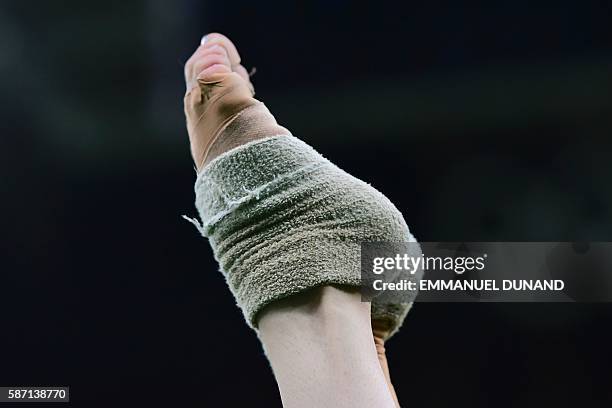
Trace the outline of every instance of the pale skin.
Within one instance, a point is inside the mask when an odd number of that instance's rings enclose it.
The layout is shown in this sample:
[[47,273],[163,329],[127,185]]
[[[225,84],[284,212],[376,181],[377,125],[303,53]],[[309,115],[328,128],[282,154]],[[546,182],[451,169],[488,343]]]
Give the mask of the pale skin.
[[[370,303],[362,302],[356,289],[324,286],[276,302],[266,307],[259,315],[259,336],[271,364],[280,390],[283,406],[288,408],[335,407],[367,408],[374,407],[400,407],[390,379],[384,345],[390,327],[383,322],[370,320]],[[198,81],[212,79],[218,74],[236,73],[252,89],[248,72],[241,64],[240,56],[234,44],[222,34],[213,33],[206,36],[185,65],[185,76],[187,92],[198,85]],[[194,138],[207,136],[190,134],[191,151],[199,171],[213,158],[199,159],[206,156],[201,149],[208,144]]]

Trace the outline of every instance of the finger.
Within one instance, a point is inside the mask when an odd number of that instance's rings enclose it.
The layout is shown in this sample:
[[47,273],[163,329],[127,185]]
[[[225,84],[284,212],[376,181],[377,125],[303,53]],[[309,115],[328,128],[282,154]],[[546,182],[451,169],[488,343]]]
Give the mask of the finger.
[[231,65],[227,54],[224,48],[220,46],[213,46],[215,47],[205,50],[205,51],[200,58],[195,61],[192,66],[192,72],[191,77],[197,78],[200,74],[204,70],[209,67],[216,64],[225,65],[231,72]]
[[[227,52],[222,46],[214,45],[198,53],[198,55],[190,59],[185,67],[185,77],[187,90],[191,89],[196,85],[197,79],[207,78],[213,73],[227,73],[231,72],[231,66]],[[217,66],[213,69],[208,69],[214,66]]]
[[240,64],[241,60],[240,56],[236,47],[229,38],[221,34],[217,33],[211,33],[204,36],[201,41],[201,46],[206,48],[215,45],[219,45],[226,49],[228,54],[229,59],[232,66]]
[[250,84],[250,77],[248,71],[240,64],[241,58],[233,42],[223,35],[218,33],[213,33],[203,36],[201,43],[204,48],[220,45],[227,51],[231,66],[233,71],[237,73],[246,81]]
[[208,56],[216,55],[223,57],[227,60],[222,62],[228,64],[226,65],[231,66],[231,63],[229,57],[225,48],[219,45],[215,45],[207,48],[202,47],[198,48],[194,53],[188,60],[185,65],[185,78],[187,82],[195,78],[199,73],[198,68],[202,71],[202,64]]
[[214,81],[216,74],[227,74],[231,72],[231,69],[227,65],[223,64],[214,64],[209,66],[198,75],[197,80],[201,80],[205,82],[210,81]]
[[216,33],[211,33],[203,37],[200,46],[188,60],[185,65],[185,79],[188,90],[194,87],[198,79],[206,79],[214,74],[228,72],[221,66],[226,65],[234,72],[238,74],[248,85],[254,95],[254,88],[250,80],[250,76],[247,70],[240,63],[240,57],[234,44],[226,36]]

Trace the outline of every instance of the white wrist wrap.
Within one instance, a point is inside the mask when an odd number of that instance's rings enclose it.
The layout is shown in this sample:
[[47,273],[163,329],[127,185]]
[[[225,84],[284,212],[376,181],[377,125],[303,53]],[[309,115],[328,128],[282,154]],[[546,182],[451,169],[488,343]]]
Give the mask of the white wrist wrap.
[[[360,286],[360,242],[405,242],[414,240],[401,214],[385,196],[364,182],[348,174],[323,157],[305,143],[292,136],[283,135],[254,141],[230,150],[211,161],[200,173],[195,184],[196,204],[202,223],[195,222],[204,236],[208,237],[216,258],[232,292],[250,325],[256,328],[258,315],[264,306],[274,301],[318,286],[331,284]],[[374,299],[372,311],[374,318],[379,317],[391,320],[396,331],[411,304],[383,305],[378,307]]]

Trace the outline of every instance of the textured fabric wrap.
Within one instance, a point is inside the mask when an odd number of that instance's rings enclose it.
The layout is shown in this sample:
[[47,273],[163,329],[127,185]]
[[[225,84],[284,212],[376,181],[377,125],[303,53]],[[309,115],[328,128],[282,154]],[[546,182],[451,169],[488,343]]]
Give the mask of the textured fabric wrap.
[[[271,302],[318,286],[331,284],[355,286],[360,285],[360,243],[377,241],[398,242],[415,241],[401,214],[385,196],[366,183],[348,174],[323,157],[307,144],[292,136],[282,135],[254,141],[235,148],[221,155],[209,163],[198,176],[195,184],[196,204],[201,220],[200,230],[209,240],[217,260],[230,288],[250,325],[257,329],[258,313]],[[393,332],[397,330],[410,307],[409,303],[377,305],[374,299],[372,309],[373,318],[384,318],[392,323]]]

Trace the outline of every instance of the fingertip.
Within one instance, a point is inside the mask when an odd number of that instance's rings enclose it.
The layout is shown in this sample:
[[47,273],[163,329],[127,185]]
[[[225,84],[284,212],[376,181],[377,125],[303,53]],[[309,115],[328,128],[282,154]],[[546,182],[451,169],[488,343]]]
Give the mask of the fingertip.
[[201,41],[201,45],[205,45],[205,48],[215,45],[219,45],[225,48],[228,54],[230,61],[232,65],[236,65],[240,64],[241,59],[236,47],[230,39],[222,34],[212,32],[214,33],[209,33],[204,36]]

